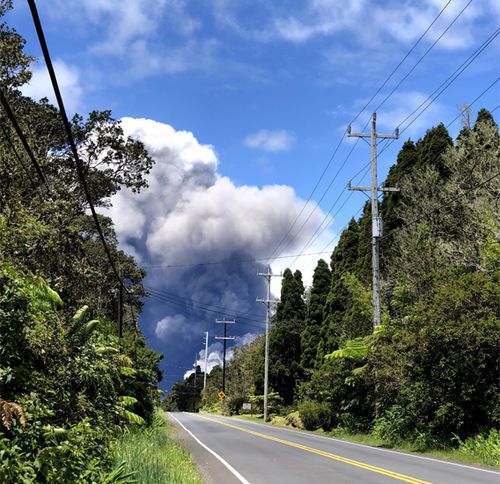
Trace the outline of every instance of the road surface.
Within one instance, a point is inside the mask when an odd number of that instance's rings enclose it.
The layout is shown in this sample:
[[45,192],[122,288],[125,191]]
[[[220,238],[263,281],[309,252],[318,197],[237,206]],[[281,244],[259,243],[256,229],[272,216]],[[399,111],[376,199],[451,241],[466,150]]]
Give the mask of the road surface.
[[183,441],[190,450],[209,484],[234,484],[241,483],[262,484],[381,483],[407,482],[413,484],[439,483],[448,484],[500,484],[500,472],[464,464],[443,461],[436,459],[327,438],[322,436],[209,414],[169,413],[170,419],[179,430]]

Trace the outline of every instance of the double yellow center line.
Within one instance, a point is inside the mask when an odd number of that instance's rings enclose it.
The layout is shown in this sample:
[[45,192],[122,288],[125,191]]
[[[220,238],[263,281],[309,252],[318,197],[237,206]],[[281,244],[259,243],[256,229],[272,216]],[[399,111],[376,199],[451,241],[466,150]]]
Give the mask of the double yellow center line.
[[393,471],[368,464],[314,448],[265,434],[257,432],[235,425],[201,415],[198,416],[204,419],[257,437],[258,437],[292,447],[296,448],[347,464],[366,470],[387,476],[395,479],[413,484],[430,484],[429,482],[418,479]]

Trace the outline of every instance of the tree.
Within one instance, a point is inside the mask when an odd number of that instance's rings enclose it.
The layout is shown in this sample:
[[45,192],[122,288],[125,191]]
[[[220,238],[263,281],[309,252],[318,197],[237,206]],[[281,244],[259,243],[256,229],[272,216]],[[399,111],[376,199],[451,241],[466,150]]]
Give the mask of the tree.
[[286,269],[283,275],[281,296],[270,332],[269,355],[269,383],[272,390],[279,393],[285,404],[291,404],[294,398],[296,384],[302,375],[301,360],[300,335],[303,329],[305,316],[304,289],[301,272],[297,270],[293,275],[290,269]]
[[[18,87],[29,81],[31,77],[31,73],[29,67],[33,60],[33,57],[26,55],[23,50],[26,41],[13,29],[8,27],[4,20],[0,24],[0,88],[13,87]],[[12,9],[12,0],[0,0],[0,19],[4,17],[8,11]]]
[[420,168],[425,167],[434,167],[439,173],[442,178],[446,178],[450,173],[449,168],[442,163],[442,156],[448,149],[453,146],[453,141],[444,125],[441,122],[438,126],[428,130],[423,138],[417,142],[416,147],[418,155],[417,166]]
[[[137,325],[144,290],[141,283],[145,273],[132,258],[118,249],[113,224],[109,218],[100,217],[105,238],[115,263],[121,266],[130,294],[125,303],[125,331],[122,338],[117,337],[117,282],[91,219],[87,214],[88,204],[81,190],[58,111],[45,100],[37,102],[22,95],[17,89],[30,78],[29,65],[32,59],[23,52],[24,40],[5,24],[0,23],[0,85],[48,182],[49,191],[33,168],[9,120],[0,114],[0,234],[0,367],[1,410],[6,418],[0,420],[0,446],[3,457],[0,466],[0,482],[106,482],[113,446],[125,425],[151,423],[158,396],[157,383],[162,378],[158,366],[160,356],[148,349]],[[124,137],[120,124],[106,111],[91,114],[86,121],[79,117],[73,118],[72,125],[93,202],[98,206],[106,205],[112,195],[122,188],[138,190],[146,187],[143,176],[153,162],[140,143]],[[11,1],[0,0],[0,17],[10,9]]]
[[302,354],[301,363],[303,370],[309,370],[315,367],[316,361],[317,348],[320,342],[321,330],[323,325],[324,311],[327,297],[331,284],[331,273],[327,263],[322,259],[320,259],[314,271],[312,287],[310,293],[307,308],[304,328],[301,335],[301,352]]

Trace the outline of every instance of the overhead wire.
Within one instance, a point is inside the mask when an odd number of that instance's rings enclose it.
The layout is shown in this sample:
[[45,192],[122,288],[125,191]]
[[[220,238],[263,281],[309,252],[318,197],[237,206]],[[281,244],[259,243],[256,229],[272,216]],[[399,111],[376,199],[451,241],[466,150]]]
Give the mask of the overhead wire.
[[[375,93],[352,120],[350,125],[357,119],[388,82],[399,68],[414,50],[447,8],[452,1],[449,0],[442,8],[438,14],[431,23],[385,80]],[[473,0],[470,0],[466,5],[445,29],[440,35],[412,67],[408,73],[403,77],[397,85],[385,98],[378,106],[377,109],[385,103],[394,93],[404,81],[415,69],[454,24],[468,7]],[[338,175],[351,155],[359,140],[358,139],[348,155],[346,159],[335,175],[333,179],[324,192],[319,201],[315,203],[313,208],[293,238],[282,251],[286,249],[300,233],[305,225],[316,210],[326,194],[330,189]],[[321,176],[313,191],[299,213],[295,218],[292,225],[283,237],[272,253],[273,256],[278,249],[291,232],[297,221],[310,201],[324,175],[325,171]],[[335,150],[333,156],[337,153],[340,144],[346,136],[345,130],[340,141]],[[365,129],[369,122],[368,120],[363,129]],[[329,168],[332,159],[327,163]],[[344,186],[342,193],[346,190]]]
[[251,326],[259,329],[260,330],[265,330],[263,325],[252,324],[255,323],[261,323],[264,321],[261,319],[256,319],[240,315],[240,314],[231,313],[230,311],[215,310],[208,307],[203,306],[196,304],[191,303],[187,301],[182,301],[178,300],[162,295],[153,293],[149,296],[154,299],[169,305],[180,307],[188,307],[194,309],[199,310],[221,316],[225,316],[233,318],[243,325]]
[[[475,98],[472,102],[467,105],[467,108],[470,108],[472,106],[497,83],[500,79],[500,77],[497,77],[492,83]],[[450,122],[446,125],[446,128],[449,128],[458,118],[462,116],[465,111],[466,110],[461,110],[457,116]],[[499,105],[491,111],[489,112],[493,113],[500,105]]]
[[403,77],[390,92],[377,106],[373,111],[377,111],[394,93],[409,76],[422,61],[427,55],[437,44],[461,16],[470,5],[473,2],[470,0],[455,17],[448,25],[445,29],[431,45],[417,61],[412,67]]
[[[180,296],[176,294],[164,290],[148,287],[145,288],[148,292],[156,294],[161,295],[184,302],[195,305],[202,308],[208,307],[218,309],[220,313],[228,315],[228,310],[226,307],[208,303],[187,297]],[[239,313],[238,315],[239,317],[248,315],[249,316],[254,316],[259,319],[261,316],[260,314],[252,313]]]
[[271,257],[256,258],[250,259],[227,259],[216,261],[210,261],[197,263],[183,264],[171,264],[167,265],[157,264],[144,264],[140,266],[146,269],[154,269],[158,268],[162,269],[181,268],[185,268],[202,266],[217,265],[222,265],[236,263],[257,263],[267,261],[273,259],[273,260],[291,258],[298,256],[296,255],[302,256],[319,255],[323,252],[311,252],[313,253],[301,254],[294,254],[281,256],[273,258]]
[[50,194],[51,189],[43,172],[41,167],[33,153],[31,149],[24,133],[21,128],[11,107],[2,89],[0,87],[0,102],[4,110],[19,138],[28,156],[36,171],[38,176],[49,192]]
[[[290,267],[294,265],[301,256],[301,254],[316,242],[316,241],[324,232],[329,226],[328,220],[331,214],[337,203],[345,191],[342,191],[329,209],[320,225],[308,240],[294,260],[290,265]],[[344,201],[336,211],[331,217],[333,220],[347,203],[354,193],[350,191],[348,195]],[[362,180],[365,177],[371,167],[369,163],[361,177]]]
[[36,190],[38,187],[28,168],[25,164],[18,152],[8,132],[5,128],[3,124],[0,124],[0,127],[3,135],[6,140],[8,145],[14,156],[26,174],[33,188]]
[[83,164],[80,159],[79,155],[68,118],[51,58],[36,5],[35,0],[27,0],[30,9],[40,45],[49,75],[50,80],[54,91],[68,141],[72,152],[78,177],[91,212],[94,223],[110,265],[118,282],[128,294],[128,289],[118,271],[106,240],[96,211],[90,193],[85,176],[85,172]]

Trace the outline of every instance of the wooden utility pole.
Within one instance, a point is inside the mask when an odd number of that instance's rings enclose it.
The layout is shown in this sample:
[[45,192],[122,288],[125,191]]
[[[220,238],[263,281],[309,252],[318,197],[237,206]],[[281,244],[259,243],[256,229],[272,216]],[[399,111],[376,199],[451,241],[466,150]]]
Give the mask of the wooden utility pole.
[[379,266],[380,250],[380,240],[383,231],[382,220],[378,212],[378,193],[383,192],[400,191],[397,188],[379,187],[377,179],[377,139],[395,139],[399,138],[399,132],[397,128],[394,134],[378,134],[376,131],[376,112],[372,114],[371,133],[352,133],[350,124],[347,129],[348,137],[370,138],[371,142],[371,187],[354,187],[349,183],[348,190],[369,191],[371,195],[372,235],[372,291],[373,321],[374,329],[380,324],[381,320],[380,295],[380,270]]
[[265,304],[266,308],[266,317],[265,340],[265,355],[264,378],[264,422],[267,422],[268,410],[268,384],[269,362],[269,331],[271,316],[272,306],[280,300],[271,300],[271,281],[272,277],[282,277],[282,274],[276,275],[272,274],[271,266],[268,266],[266,273],[257,273],[257,275],[265,277],[267,284],[267,299],[262,299],[258,298],[256,302],[261,302]]
[[205,355],[204,374],[204,381],[203,390],[207,389],[206,388],[207,380],[207,373],[208,353],[208,343],[209,335],[208,331],[206,332],[205,333]]
[[222,320],[216,320],[216,323],[224,324],[224,337],[216,337],[214,339],[223,340],[223,365],[222,388],[222,392],[225,393],[225,376],[226,360],[226,356],[227,340],[233,340],[236,338],[233,336],[227,337],[227,324],[234,324],[237,322],[234,320],[226,320],[225,318]]

